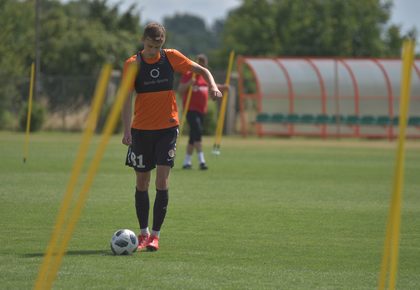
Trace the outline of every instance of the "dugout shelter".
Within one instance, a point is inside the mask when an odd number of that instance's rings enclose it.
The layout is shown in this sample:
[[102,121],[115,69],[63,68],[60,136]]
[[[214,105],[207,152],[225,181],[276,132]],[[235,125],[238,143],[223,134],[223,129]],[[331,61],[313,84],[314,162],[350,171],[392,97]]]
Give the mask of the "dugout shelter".
[[[239,76],[238,85],[241,131],[243,135],[253,132],[259,135],[339,137],[385,138],[394,139],[398,134],[400,87],[402,63],[401,59],[345,58],[285,58],[251,57],[239,56],[237,63]],[[408,121],[407,138],[420,138],[420,60],[415,60],[412,70],[410,107]]]

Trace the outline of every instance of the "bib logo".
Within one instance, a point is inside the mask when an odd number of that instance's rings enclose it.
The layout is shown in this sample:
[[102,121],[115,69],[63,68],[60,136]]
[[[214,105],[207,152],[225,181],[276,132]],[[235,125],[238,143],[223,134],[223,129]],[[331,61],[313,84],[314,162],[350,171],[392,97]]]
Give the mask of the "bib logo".
[[150,76],[155,79],[159,77],[160,73],[158,69],[152,69],[150,72]]
[[168,151],[168,155],[170,158],[174,158],[175,156],[175,151],[176,150],[172,149]]

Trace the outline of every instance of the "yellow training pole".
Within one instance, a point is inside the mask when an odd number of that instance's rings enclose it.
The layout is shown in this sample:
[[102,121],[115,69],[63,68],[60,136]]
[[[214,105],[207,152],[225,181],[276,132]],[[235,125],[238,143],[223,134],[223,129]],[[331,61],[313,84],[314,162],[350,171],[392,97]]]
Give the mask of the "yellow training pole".
[[33,62],[31,66],[30,83],[29,96],[28,105],[27,120],[26,125],[26,129],[24,145],[24,149],[23,162],[26,163],[27,157],[28,159],[29,146],[29,137],[31,118],[32,107],[33,91],[34,84],[35,70],[35,65]]
[[105,64],[102,69],[96,87],[91,107],[91,111],[88,117],[87,124],[83,134],[82,139],[67,187],[62,203],[51,238],[38,275],[34,289],[45,289],[44,285],[52,255],[57,252],[57,244],[70,205],[75,187],[81,171],[83,163],[85,159],[90,142],[95,129],[100,110],[102,106],[105,95],[107,85],[111,74],[112,68],[112,64]]
[[[182,136],[183,128],[185,123],[186,117],[190,104],[192,93],[193,84],[190,86],[189,86],[187,95],[186,102],[184,107],[180,124],[179,131],[179,136]],[[195,81],[195,73],[193,73],[192,76],[192,80]]]
[[[227,104],[228,94],[228,90],[225,90],[223,94],[222,103],[220,109],[216,130],[215,137],[215,142],[213,146],[213,154],[217,154],[216,155],[220,154],[220,146],[223,133],[223,129],[224,123]],[[232,68],[234,59],[234,51],[231,51],[230,53],[228,66],[225,84],[229,87],[230,81],[231,72]]]
[[405,40],[403,46],[403,60],[400,97],[399,134],[395,169],[394,174],[393,190],[387,226],[384,250],[378,286],[378,290],[385,290],[386,282],[387,272],[389,269],[389,290],[395,290],[399,249],[399,241],[401,218],[401,208],[404,177],[405,139],[410,98],[411,80],[411,75],[414,58],[414,44],[413,40]]
[[64,255],[75,228],[77,222],[81,214],[82,208],[86,202],[89,190],[92,184],[101,160],[105,152],[106,147],[113,132],[114,132],[117,121],[120,116],[121,110],[131,88],[138,68],[137,64],[133,64],[128,67],[127,73],[117,94],[115,102],[105,124],[105,125],[100,142],[93,158],[89,166],[86,179],[83,185],[74,209],[70,218],[67,226],[64,231],[64,236],[54,260],[52,261],[51,272],[47,279],[45,289],[50,289],[55,278],[62,260],[63,255]]

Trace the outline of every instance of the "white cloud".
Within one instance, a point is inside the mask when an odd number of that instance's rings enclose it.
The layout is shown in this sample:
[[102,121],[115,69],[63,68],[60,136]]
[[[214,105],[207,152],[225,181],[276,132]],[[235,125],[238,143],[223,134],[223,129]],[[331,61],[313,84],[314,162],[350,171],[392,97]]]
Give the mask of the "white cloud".
[[241,5],[241,0],[146,0],[142,1],[130,0],[108,0],[110,4],[121,3],[121,8],[125,9],[134,3],[136,3],[141,12],[142,22],[151,21],[155,21],[162,22],[165,16],[171,16],[177,13],[187,13],[199,16],[206,21],[207,25],[211,25],[216,19],[225,18],[229,10]]

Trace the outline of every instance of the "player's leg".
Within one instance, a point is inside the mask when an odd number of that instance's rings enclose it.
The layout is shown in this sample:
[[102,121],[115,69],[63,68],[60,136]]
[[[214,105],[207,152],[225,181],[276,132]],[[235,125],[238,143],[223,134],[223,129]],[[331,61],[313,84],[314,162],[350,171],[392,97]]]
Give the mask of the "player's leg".
[[183,167],[181,168],[186,169],[191,169],[192,167],[192,158],[194,147],[193,143],[190,139],[187,145],[185,159],[184,157]]
[[135,206],[137,219],[138,219],[140,229],[138,250],[145,248],[150,235],[148,226],[150,202],[149,201],[149,195],[148,191],[150,180],[151,170],[155,167],[155,163],[153,151],[153,140],[148,133],[140,130],[132,129],[132,144],[129,148],[127,154],[126,165],[131,167],[135,170],[136,176]]
[[200,169],[208,169],[205,162],[204,154],[202,150],[202,143],[201,145],[203,126],[203,114],[200,113],[195,111],[193,111],[189,112],[190,135],[189,144],[192,144],[192,147],[197,151],[200,167]]
[[193,122],[194,122],[192,112],[187,112],[187,121],[189,125],[190,130],[189,133],[189,140],[187,145],[185,158],[183,164],[183,169],[191,169],[192,165],[192,158],[194,147],[193,134],[192,130]]
[[153,209],[153,226],[149,244],[147,246],[148,249],[154,251],[159,248],[158,242],[159,242],[160,231],[166,216],[169,197],[168,189],[169,187],[169,178],[170,170],[174,164],[176,145],[176,141],[178,133],[178,127],[174,128],[170,128],[163,131],[161,136],[156,144],[156,158],[157,162],[156,179],[156,196]]
[[159,250],[159,243],[160,231],[166,216],[169,197],[168,191],[169,175],[171,167],[164,165],[157,165],[156,176],[156,195],[153,210],[153,223],[151,235],[149,240],[147,244],[147,249],[154,251]]
[[135,201],[136,211],[142,233],[142,234],[146,234],[148,231],[148,223],[149,207],[150,205],[149,200],[148,189],[150,180],[151,172],[150,171],[146,172],[136,172],[136,186]]
[[166,166],[158,165],[156,175],[156,195],[153,212],[153,221],[152,234],[158,235],[165,218],[167,209],[168,201],[168,186],[169,178],[170,166]]
[[148,226],[149,212],[150,204],[148,190],[150,179],[151,172],[150,171],[146,172],[136,172],[136,184],[135,203],[136,213],[140,228],[140,233],[138,237],[139,241],[138,249],[141,250],[145,248],[149,240],[150,234]]
[[196,150],[198,155],[199,163],[199,168],[202,170],[207,170],[208,168],[206,164],[206,163],[203,150],[202,149],[202,142],[201,140],[199,141],[195,141],[194,143],[194,147]]
[[195,125],[194,142],[194,146],[197,152],[200,166],[201,171],[202,170],[207,170],[208,168],[205,160],[204,153],[202,149],[202,143],[203,125],[204,117],[202,113],[196,112],[195,121]]

